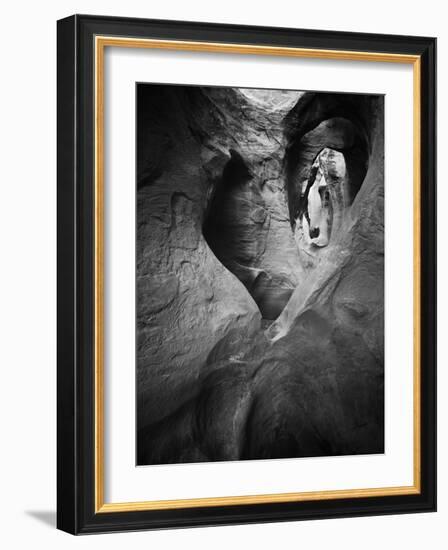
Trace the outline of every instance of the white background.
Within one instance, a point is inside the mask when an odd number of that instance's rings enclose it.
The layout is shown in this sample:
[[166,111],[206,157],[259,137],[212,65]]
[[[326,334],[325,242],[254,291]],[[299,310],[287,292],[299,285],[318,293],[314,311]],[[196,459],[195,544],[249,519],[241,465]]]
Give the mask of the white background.
[[[413,420],[412,415],[413,375],[413,73],[411,64],[371,63],[257,56],[223,55],[123,48],[106,49],[105,66],[105,198],[106,203],[105,244],[106,281],[105,306],[105,498],[106,502],[119,502],[227,496],[413,485]],[[203,83],[212,85],[268,87],[273,85],[285,89],[331,90],[385,94],[385,282],[385,453],[377,455],[250,461],[135,467],[135,186],[122,183],[135,181],[135,81],[145,82]]]
[[[448,96],[448,42],[443,5],[439,0],[399,3],[381,0],[369,3],[344,0],[338,3],[322,0],[318,4],[281,0],[264,4],[259,0],[228,0],[224,2],[169,0],[162,2],[101,0],[55,3],[17,2],[5,5],[2,12],[0,114],[2,160],[0,164],[1,175],[0,224],[2,262],[0,293],[2,381],[0,385],[1,451],[0,457],[1,523],[0,539],[5,548],[122,548],[124,544],[138,548],[243,548],[249,545],[259,548],[270,548],[274,546],[357,549],[384,548],[445,548],[448,516],[448,445],[446,435],[448,375],[446,370],[447,354],[443,345],[448,327],[443,314],[448,306],[447,286],[440,284],[439,301],[439,396],[439,513],[428,514],[202,529],[75,538],[54,530],[55,490],[55,234],[55,113],[56,19],[76,12],[145,17],[402,34],[439,36],[439,99]],[[448,188],[441,181],[439,189],[440,233],[439,279],[444,282],[448,276],[448,260],[443,236],[448,232],[448,221],[440,207],[448,200]],[[447,133],[439,134],[439,151],[448,150]],[[447,106],[440,100],[439,121],[447,121]]]

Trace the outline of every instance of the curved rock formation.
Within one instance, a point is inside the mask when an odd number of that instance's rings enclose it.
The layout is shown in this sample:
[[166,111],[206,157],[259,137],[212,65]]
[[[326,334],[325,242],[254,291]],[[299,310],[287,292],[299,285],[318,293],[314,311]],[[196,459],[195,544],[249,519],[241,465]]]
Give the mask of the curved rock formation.
[[137,145],[137,384],[138,464],[310,456],[383,452],[384,427],[383,396],[383,98],[378,96],[152,85],[138,85]]

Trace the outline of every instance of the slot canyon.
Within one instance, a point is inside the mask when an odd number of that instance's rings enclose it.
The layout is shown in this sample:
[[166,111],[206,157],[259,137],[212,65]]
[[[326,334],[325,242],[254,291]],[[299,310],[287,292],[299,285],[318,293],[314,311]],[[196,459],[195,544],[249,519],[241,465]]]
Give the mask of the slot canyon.
[[384,98],[378,95],[143,84],[137,85],[137,244],[136,248],[137,372],[137,465],[384,453]]

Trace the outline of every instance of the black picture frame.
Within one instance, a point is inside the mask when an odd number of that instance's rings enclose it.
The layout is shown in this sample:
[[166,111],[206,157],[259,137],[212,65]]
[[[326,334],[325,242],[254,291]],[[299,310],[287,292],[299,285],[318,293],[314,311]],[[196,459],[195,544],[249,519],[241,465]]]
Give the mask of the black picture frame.
[[[436,146],[436,42],[435,38],[200,23],[78,15],[57,21],[58,153],[57,157],[58,199],[57,205],[58,255],[58,338],[57,409],[58,423],[57,492],[57,527],[73,534],[152,529],[393,514],[436,511]],[[421,133],[420,137],[421,195],[421,309],[420,326],[421,348],[421,440],[421,484],[419,494],[379,496],[318,500],[151,510],[119,511],[97,513],[95,507],[95,466],[94,289],[95,249],[94,166],[95,162],[94,93],[95,84],[93,43],[96,35],[284,47],[413,55],[421,57]]]

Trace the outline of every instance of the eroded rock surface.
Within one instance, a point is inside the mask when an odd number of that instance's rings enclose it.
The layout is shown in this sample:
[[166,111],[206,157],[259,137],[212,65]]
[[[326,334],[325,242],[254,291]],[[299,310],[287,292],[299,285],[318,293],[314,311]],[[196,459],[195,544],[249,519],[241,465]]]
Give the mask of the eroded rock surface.
[[383,367],[383,198],[383,99],[377,96],[152,85],[138,85],[137,302],[137,390],[138,464],[370,453],[384,452]]

